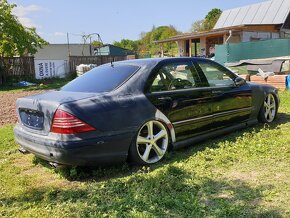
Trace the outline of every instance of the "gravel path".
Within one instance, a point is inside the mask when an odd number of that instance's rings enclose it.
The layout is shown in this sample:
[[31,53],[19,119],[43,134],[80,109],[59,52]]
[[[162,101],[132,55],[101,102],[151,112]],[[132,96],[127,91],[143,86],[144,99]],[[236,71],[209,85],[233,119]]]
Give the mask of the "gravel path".
[[16,107],[15,105],[17,98],[18,98],[35,94],[37,94],[45,91],[41,90],[38,90],[36,91],[32,91],[12,92],[5,92],[1,93],[0,91],[0,127],[7,124],[13,124],[17,122],[17,120],[15,108]]

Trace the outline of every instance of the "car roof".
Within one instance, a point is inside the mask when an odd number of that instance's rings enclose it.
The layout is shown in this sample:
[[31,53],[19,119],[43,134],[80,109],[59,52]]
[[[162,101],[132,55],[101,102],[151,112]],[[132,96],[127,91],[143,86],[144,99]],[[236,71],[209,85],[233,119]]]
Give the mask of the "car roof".
[[200,60],[207,61],[209,60],[204,58],[188,57],[176,57],[172,58],[155,58],[141,59],[137,59],[121,61],[110,63],[108,64],[119,65],[132,65],[140,67],[140,69],[128,80],[119,87],[121,88],[116,89],[117,91],[117,95],[119,95],[119,91],[122,90],[126,93],[126,92],[132,94],[132,90],[137,93],[143,93],[145,84],[149,77],[153,69],[159,64],[163,64],[186,61],[193,61]]
[[153,66],[151,65],[156,65],[159,63],[163,62],[180,61],[184,60],[185,61],[202,60],[208,60],[204,58],[190,57],[171,57],[169,58],[153,58],[139,59],[127,60],[116,62],[114,63],[119,64],[126,64],[137,65],[141,67],[144,66],[149,66],[147,65]]

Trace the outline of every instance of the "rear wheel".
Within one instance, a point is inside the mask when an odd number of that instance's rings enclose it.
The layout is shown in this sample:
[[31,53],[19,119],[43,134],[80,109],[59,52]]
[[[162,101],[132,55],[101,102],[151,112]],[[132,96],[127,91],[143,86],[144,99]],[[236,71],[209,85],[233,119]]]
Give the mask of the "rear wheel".
[[169,143],[169,137],[168,132],[165,126],[161,122],[154,120],[149,121],[142,126],[138,132],[131,146],[129,151],[131,160],[138,164],[147,165],[156,163],[160,161],[164,156],[167,151]]
[[266,97],[262,106],[260,110],[259,117],[259,121],[265,123],[269,123],[273,122],[276,117],[277,111],[277,104],[275,96],[273,94],[269,93]]

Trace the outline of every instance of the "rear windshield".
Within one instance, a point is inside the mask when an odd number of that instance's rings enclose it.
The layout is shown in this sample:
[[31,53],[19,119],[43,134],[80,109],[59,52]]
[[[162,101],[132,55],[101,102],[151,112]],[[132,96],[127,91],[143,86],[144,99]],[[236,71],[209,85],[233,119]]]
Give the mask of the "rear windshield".
[[70,82],[61,88],[62,91],[81,92],[108,92],[114,89],[120,85],[139,69],[139,66],[125,65],[107,65],[101,66],[95,68],[81,76]]

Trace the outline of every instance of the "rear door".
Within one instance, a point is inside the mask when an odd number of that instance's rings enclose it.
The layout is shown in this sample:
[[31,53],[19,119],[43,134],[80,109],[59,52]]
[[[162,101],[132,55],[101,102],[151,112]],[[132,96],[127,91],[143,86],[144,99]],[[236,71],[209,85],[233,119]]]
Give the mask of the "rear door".
[[200,77],[206,81],[204,84],[211,91],[212,97],[212,107],[211,109],[214,117],[213,122],[213,128],[216,129],[225,127],[245,121],[249,119],[251,113],[252,107],[252,92],[250,86],[246,84],[239,86],[236,85],[234,81],[237,76],[230,71],[224,67],[214,62],[205,59],[195,60],[195,66],[197,70],[200,74]]
[[183,140],[206,131],[208,131],[211,125],[211,106],[212,92],[206,88],[203,87],[202,81],[193,65],[191,61],[171,61],[158,66],[152,73],[147,85],[147,89],[145,92],[148,98],[156,108],[166,115],[173,125],[175,129],[177,141]]

